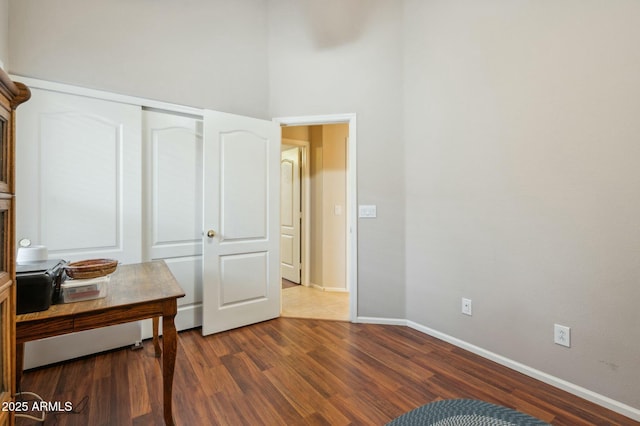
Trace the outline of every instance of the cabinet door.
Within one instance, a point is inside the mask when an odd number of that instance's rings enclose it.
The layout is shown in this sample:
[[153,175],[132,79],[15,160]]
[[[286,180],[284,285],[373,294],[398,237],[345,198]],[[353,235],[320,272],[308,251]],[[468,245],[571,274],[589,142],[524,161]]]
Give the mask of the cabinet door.
[[[13,259],[12,253],[10,249],[11,235],[11,201],[7,199],[0,199],[0,295],[0,405],[12,401],[12,388],[11,381],[14,374],[12,352],[12,344],[13,340],[14,320],[11,303]],[[9,424],[10,413],[6,412],[0,411],[0,424]]]
[[[0,285],[0,347],[2,354],[0,357],[0,406],[5,406],[5,404],[13,400],[11,389],[11,380],[13,376],[12,361],[12,349],[11,345],[12,339],[12,325],[10,297],[11,291],[11,280]],[[9,424],[8,420],[10,416],[10,412],[0,411],[0,424]]]
[[5,193],[12,192],[10,178],[12,175],[11,171],[12,163],[12,147],[11,147],[9,111],[4,108],[3,105],[0,105],[0,192]]
[[34,243],[47,246],[50,258],[73,260],[104,257],[115,258],[124,263],[132,263],[141,261],[141,196],[141,108],[138,106],[33,88],[31,100],[21,108],[17,131],[20,143],[16,147],[17,166],[16,185],[17,239],[28,238]]

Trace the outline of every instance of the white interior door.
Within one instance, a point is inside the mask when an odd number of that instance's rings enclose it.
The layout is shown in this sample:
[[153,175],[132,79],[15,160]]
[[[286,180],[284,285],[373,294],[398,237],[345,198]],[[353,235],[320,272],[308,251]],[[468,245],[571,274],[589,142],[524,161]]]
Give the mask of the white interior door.
[[295,283],[300,284],[301,280],[301,271],[300,266],[301,254],[300,233],[301,229],[300,216],[301,211],[300,172],[299,158],[300,148],[296,147],[282,151],[280,168],[281,172],[281,212],[280,216],[281,224],[280,246],[281,252],[281,273],[283,278]]
[[204,111],[204,195],[203,272],[203,320],[202,331],[205,335],[278,317],[280,313],[279,223],[280,187],[280,126],[272,122],[212,111]]

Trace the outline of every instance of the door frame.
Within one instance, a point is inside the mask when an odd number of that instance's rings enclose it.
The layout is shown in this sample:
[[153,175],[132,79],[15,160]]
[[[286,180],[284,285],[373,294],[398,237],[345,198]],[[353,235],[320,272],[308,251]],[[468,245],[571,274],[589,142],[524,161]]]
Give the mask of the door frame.
[[300,174],[301,202],[302,216],[303,218],[300,231],[301,235],[301,272],[301,285],[310,286],[310,250],[311,244],[309,236],[309,230],[311,229],[310,220],[310,171],[308,162],[310,149],[310,142],[286,138],[281,138],[281,146],[286,146],[297,147],[300,151]]
[[347,246],[346,261],[347,289],[349,293],[349,318],[351,322],[356,322],[357,316],[357,240],[357,174],[356,113],[347,113],[345,114],[336,114],[305,116],[277,117],[272,120],[282,126],[308,126],[317,125],[348,124],[347,176],[346,186],[347,204]]

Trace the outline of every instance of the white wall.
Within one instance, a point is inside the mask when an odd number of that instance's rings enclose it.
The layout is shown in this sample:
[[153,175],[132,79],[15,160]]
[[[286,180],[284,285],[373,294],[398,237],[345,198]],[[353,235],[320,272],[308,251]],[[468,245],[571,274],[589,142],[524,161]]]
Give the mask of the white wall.
[[265,0],[228,1],[224,0],[194,0],[175,2],[148,0],[90,0],[86,1],[70,0],[44,1],[34,0],[9,0],[11,18],[10,33],[10,71],[16,74],[175,103],[267,118],[267,29]]
[[268,2],[269,24],[269,68],[270,112],[275,117],[341,113],[357,113],[358,185],[358,203],[378,205],[378,218],[358,221],[358,316],[405,318],[404,269],[404,160],[402,118],[402,3],[398,1],[376,0],[329,0],[321,2],[301,2],[297,0],[274,0]]
[[[405,1],[405,70],[407,314],[409,319],[632,406],[640,408],[640,332],[638,327],[640,292],[640,143],[640,83],[640,4],[636,1],[569,0],[549,2],[516,2],[508,0],[462,1]],[[552,344],[554,322],[572,327],[572,348]],[[473,317],[460,314],[461,296],[473,299]]]

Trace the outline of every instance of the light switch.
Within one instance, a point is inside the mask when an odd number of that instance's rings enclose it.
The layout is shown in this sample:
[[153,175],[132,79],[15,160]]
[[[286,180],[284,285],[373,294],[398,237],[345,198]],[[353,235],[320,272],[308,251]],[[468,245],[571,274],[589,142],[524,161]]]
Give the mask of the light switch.
[[377,206],[375,205],[359,205],[359,217],[362,218],[376,218],[377,216]]
[[338,216],[342,215],[342,205],[337,204],[335,205],[334,206],[334,213],[337,217]]

